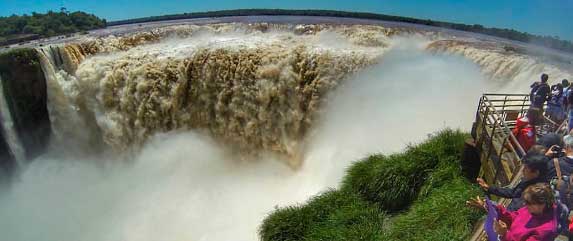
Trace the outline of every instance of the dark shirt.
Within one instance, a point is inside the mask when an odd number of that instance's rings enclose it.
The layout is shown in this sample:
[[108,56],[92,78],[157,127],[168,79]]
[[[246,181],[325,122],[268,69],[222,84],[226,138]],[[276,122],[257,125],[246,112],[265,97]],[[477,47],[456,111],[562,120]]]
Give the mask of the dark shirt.
[[[566,175],[569,176],[572,172],[573,174],[573,159],[565,156],[558,159],[561,170],[562,175]],[[556,171],[553,159],[551,159],[548,163],[547,170],[546,181],[550,181],[551,179],[556,177]]]
[[523,180],[518,183],[514,188],[494,187],[494,186],[489,187],[487,192],[494,195],[505,198],[512,198],[511,202],[507,208],[508,210],[515,211],[524,206],[524,203],[521,197],[524,190],[529,186],[538,183],[546,182],[544,177],[539,177],[531,180]]
[[536,82],[531,85],[531,88],[530,99],[532,106],[542,108],[544,103],[548,99],[550,91],[550,86],[546,83],[542,83]]
[[[562,176],[567,176],[571,177],[571,174],[573,174],[573,159],[568,157],[564,156],[559,158],[558,158]],[[573,193],[569,189],[570,185],[564,185],[560,190],[560,199],[562,203],[566,205],[570,210],[573,209]],[[557,176],[553,159],[548,162],[548,173],[546,177],[546,181],[549,182]]]

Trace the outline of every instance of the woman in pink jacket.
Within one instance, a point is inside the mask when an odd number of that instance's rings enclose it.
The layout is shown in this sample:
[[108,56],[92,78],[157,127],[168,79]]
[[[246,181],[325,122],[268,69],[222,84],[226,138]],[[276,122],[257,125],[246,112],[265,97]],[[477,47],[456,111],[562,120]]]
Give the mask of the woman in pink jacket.
[[[518,210],[513,212],[508,211],[501,205],[497,205],[498,219],[494,224],[495,229],[502,241],[553,241],[558,235],[557,230],[556,207],[554,203],[554,199],[553,192],[549,185],[544,183],[540,183],[528,186],[522,195],[525,206]],[[482,208],[486,210],[484,201],[478,197],[467,202],[471,206]]]

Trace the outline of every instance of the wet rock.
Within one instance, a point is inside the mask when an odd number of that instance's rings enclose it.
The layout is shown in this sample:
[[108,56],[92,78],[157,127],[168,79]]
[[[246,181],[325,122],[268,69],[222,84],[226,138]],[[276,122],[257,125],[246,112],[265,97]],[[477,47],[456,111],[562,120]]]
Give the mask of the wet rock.
[[[32,49],[18,49],[0,55],[0,75],[2,80],[7,101],[15,126],[17,132],[25,150],[25,158],[30,159],[35,157],[44,151],[48,141],[51,131],[47,107],[47,99],[45,78],[39,63],[36,50]],[[2,143],[0,143],[0,152],[2,149]],[[1,139],[5,142],[5,138]]]

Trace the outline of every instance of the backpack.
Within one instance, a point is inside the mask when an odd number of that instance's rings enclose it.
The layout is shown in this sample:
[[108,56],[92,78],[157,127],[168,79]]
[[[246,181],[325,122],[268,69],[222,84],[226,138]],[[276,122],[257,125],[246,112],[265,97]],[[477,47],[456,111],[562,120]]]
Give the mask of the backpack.
[[[542,104],[546,101],[547,95],[548,94],[549,94],[551,90],[548,84],[544,83],[539,83],[535,85],[532,88],[530,95],[530,101],[536,105]],[[547,89],[544,96],[539,94],[539,91],[543,89],[543,88],[547,88]]]
[[571,208],[573,205],[573,180],[570,175],[568,176],[562,174],[558,158],[554,158],[553,160],[556,172],[556,177],[551,180],[550,185],[554,193],[555,197],[556,210],[555,214],[555,218],[558,224],[557,229],[557,233],[568,236],[570,235],[570,231],[569,226],[570,224],[569,215]]

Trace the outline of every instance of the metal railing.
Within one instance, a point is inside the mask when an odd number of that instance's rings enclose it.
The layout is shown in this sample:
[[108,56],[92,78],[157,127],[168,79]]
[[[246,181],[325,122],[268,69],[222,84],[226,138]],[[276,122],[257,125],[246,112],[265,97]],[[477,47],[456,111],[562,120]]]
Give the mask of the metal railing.
[[[526,94],[484,94],[480,99],[476,115],[476,119],[472,132],[478,152],[480,156],[481,168],[479,176],[483,178],[487,183],[499,186],[504,186],[508,185],[515,186],[520,180],[522,176],[521,169],[522,171],[521,159],[526,153],[511,131],[515,126],[518,119],[526,115],[530,106],[530,96]],[[556,132],[562,134],[567,133],[566,120],[562,124],[558,124],[547,118],[544,113],[543,123],[536,127],[536,134],[540,136],[550,132]],[[487,240],[483,228],[483,224],[479,224],[477,227],[470,240],[475,241]],[[498,202],[507,205],[512,199],[499,199]]]
[[525,156],[525,151],[518,142],[516,137],[512,134],[511,129],[515,126],[517,119],[525,115],[529,108],[530,103],[529,99],[529,95],[513,94],[484,94],[481,98],[477,109],[474,135],[477,150],[480,154],[480,159],[482,167],[480,175],[489,183],[500,186],[509,185],[519,168],[520,164],[520,157]]
[[[514,185],[521,179],[521,157],[525,155],[525,151],[518,142],[511,130],[516,125],[517,119],[525,115],[529,109],[530,104],[529,95],[523,94],[484,94],[480,99],[476,115],[476,120],[472,132],[480,158],[481,165],[480,176],[485,179],[487,183],[493,184],[497,186]],[[475,241],[480,241],[487,240],[483,227],[483,223],[479,223],[470,240]],[[500,202],[507,205],[511,199],[501,199]]]

